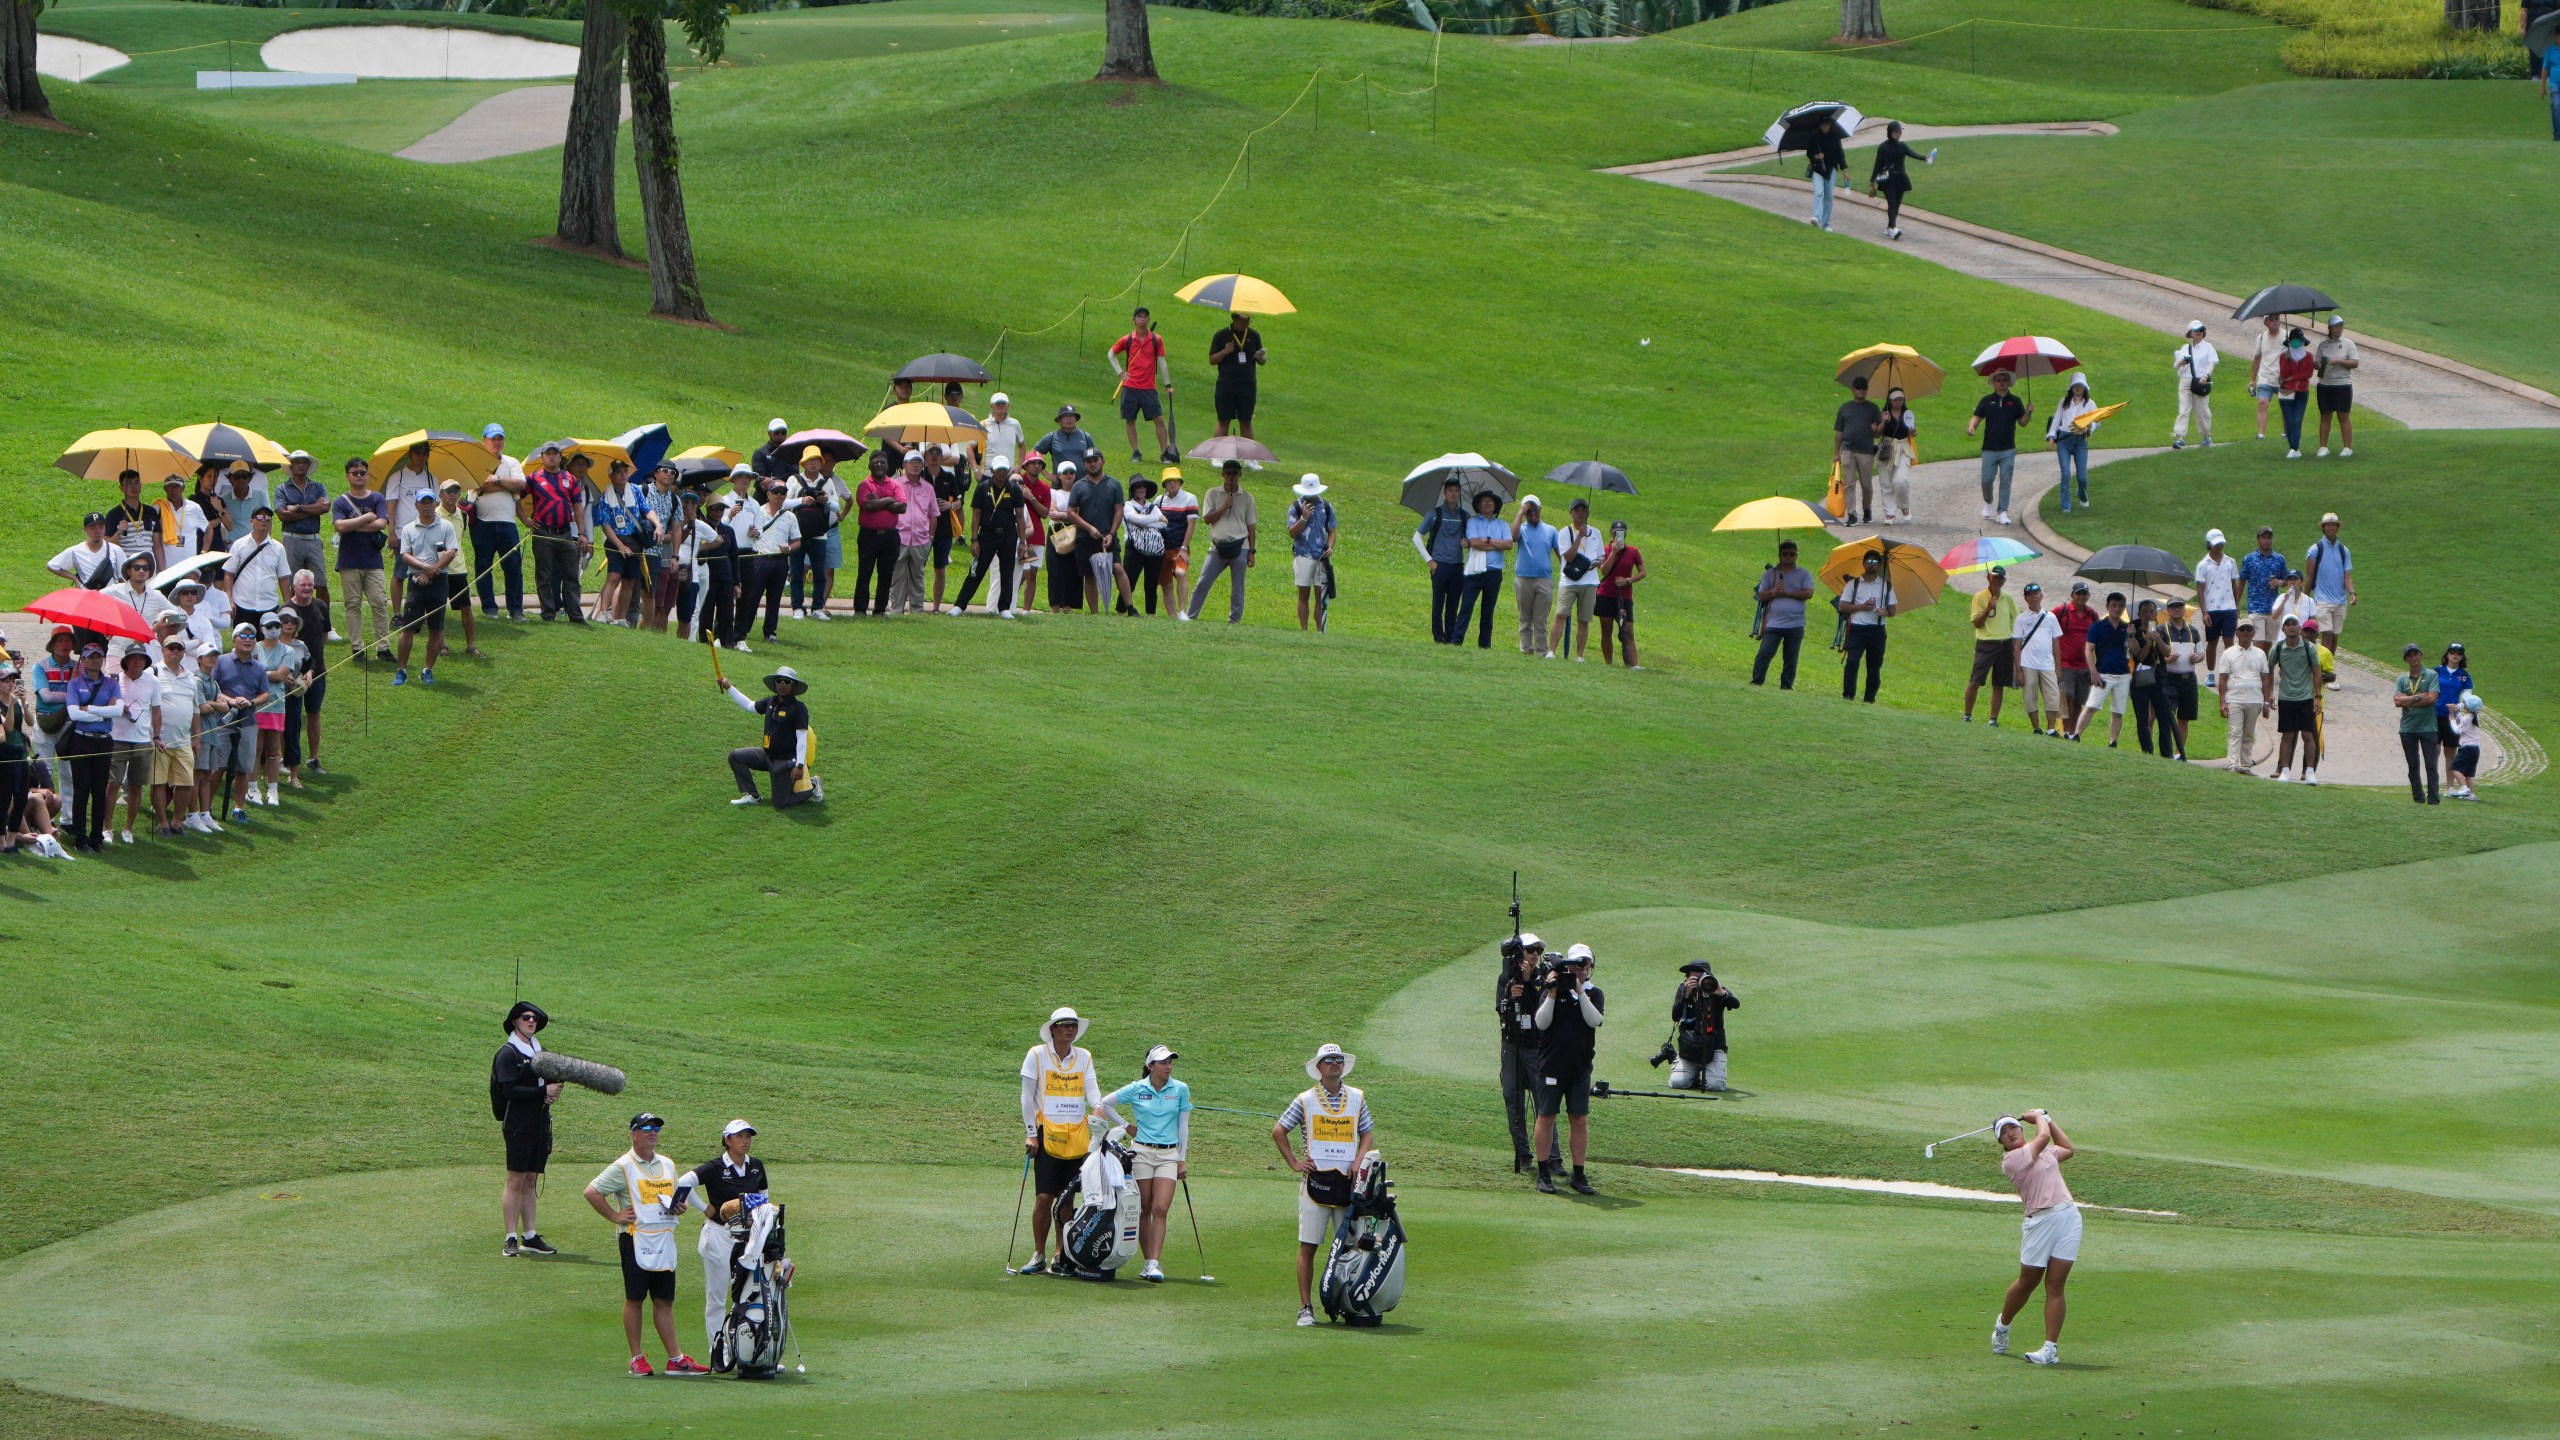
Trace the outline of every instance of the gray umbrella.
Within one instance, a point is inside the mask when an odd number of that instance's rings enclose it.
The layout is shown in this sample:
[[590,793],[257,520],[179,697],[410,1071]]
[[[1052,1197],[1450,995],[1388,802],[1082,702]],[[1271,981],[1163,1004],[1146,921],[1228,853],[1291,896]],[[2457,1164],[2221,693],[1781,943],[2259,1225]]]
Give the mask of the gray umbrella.
[[1593,460],[1569,462],[1548,472],[1544,478],[1547,483],[1577,486],[1603,491],[1634,495],[1636,491],[1628,477],[1615,467]]
[[2108,546],[2093,554],[2074,573],[2079,577],[2094,581],[2142,585],[2193,584],[2194,576],[2189,566],[2173,554],[2157,548],[2134,544]]
[[989,384],[992,379],[982,365],[963,356],[942,352],[919,357],[909,362],[893,375],[892,379],[922,383],[938,383]]
[[1507,469],[1475,452],[1456,452],[1423,463],[1405,477],[1399,492],[1403,506],[1425,516],[1439,503],[1444,481],[1455,480],[1462,486],[1462,503],[1472,509],[1477,494],[1488,491],[1497,494],[1507,505],[1518,492],[1518,477]]
[[2292,284],[2279,284],[2264,288],[2250,296],[2234,311],[2231,318],[2243,320],[2267,315],[2306,314],[2319,310],[2336,310],[2339,304],[2323,292],[2308,286]]

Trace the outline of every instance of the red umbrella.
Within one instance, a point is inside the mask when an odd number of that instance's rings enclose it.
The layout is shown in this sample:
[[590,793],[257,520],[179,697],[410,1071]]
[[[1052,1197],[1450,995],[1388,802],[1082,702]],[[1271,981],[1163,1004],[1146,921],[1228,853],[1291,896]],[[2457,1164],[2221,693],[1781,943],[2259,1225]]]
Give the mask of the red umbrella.
[[2062,343],[2049,337],[2028,335],[2011,337],[1984,350],[1971,364],[1976,373],[1986,376],[2004,369],[2021,378],[2056,374],[2077,368],[2080,363]]
[[97,591],[65,587],[26,605],[25,611],[42,619],[117,637],[146,641],[153,639],[153,631],[134,607]]

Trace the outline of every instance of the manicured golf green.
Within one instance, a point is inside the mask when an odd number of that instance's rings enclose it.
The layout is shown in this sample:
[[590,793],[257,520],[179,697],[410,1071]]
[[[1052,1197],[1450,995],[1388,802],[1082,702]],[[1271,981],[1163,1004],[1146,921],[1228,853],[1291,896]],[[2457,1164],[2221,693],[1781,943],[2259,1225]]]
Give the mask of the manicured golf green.
[[[2157,337],[2064,305],[1589,167],[1744,143],[1818,78],[1952,119],[2072,118],[2252,79],[2064,49],[1998,74],[1889,54],[1737,56],[1443,41],[1436,120],[1428,36],[1382,27],[1155,12],[1162,89],[1092,87],[1092,30],[882,56],[849,34],[915,13],[891,5],[771,16],[813,60],[689,74],[677,94],[695,236],[718,331],[646,319],[646,277],[536,248],[556,201],[556,154],[433,169],[107,84],[54,92],[76,135],[0,129],[0,264],[12,277],[0,556],[19,588],[105,491],[43,468],[83,429],[227,417],[334,460],[406,428],[504,422],[523,445],[665,419],[681,444],[751,442],[765,418],[858,425],[895,364],[930,349],[987,355],[1029,425],[1074,399],[1124,457],[1101,350],[1140,296],[1168,312],[1184,439],[1204,434],[1209,314],[1166,303],[1183,279],[1238,268],[1279,283],[1302,313],[1266,321],[1262,546],[1244,626],[1074,618],[794,622],[725,666],[747,688],[777,663],[809,675],[825,806],[734,809],[722,754],[754,736],[696,649],[636,633],[494,623],[429,688],[346,664],[330,680],[326,776],[219,837],[0,866],[0,1139],[42,1183],[0,1219],[0,1422],[34,1435],[417,1436],[1364,1430],[1471,1437],[1507,1420],[1595,1435],[2531,1435],[2554,1408],[2552,1018],[2547,907],[2560,836],[2547,777],[2431,812],[2386,793],[2265,785],[1956,723],[1964,644],[1952,603],[1897,620],[1883,705],[1844,705],[1818,638],[1796,694],[1746,688],[1748,593],[1771,537],[1709,534],[1734,502],[1820,488],[1840,352],[1886,337],[1952,355],[2016,331],[2065,332],[2102,375],[2150,369]],[[576,1196],[646,1105],[688,1162],[745,1114],[791,1210],[807,1374],[767,1385],[625,1381],[609,1235]],[[1416,460],[1469,447],[1536,475],[1597,451],[1642,492],[1597,498],[1646,550],[1641,673],[1519,657],[1506,598],[1492,651],[1432,649],[1396,482]],[[1193,1182],[1212,1288],[1177,1210],[1162,1288],[1003,1277],[1020,1163],[1015,1071],[1042,1015],[1076,1004],[1107,1080],[1167,1040],[1204,1111]],[[1597,946],[1610,1003],[1598,1074],[1647,1089],[1676,965],[1704,953],[1739,993],[1730,1099],[1598,1101],[1592,1201],[1540,1197],[1509,1172],[1486,989],[1515,869],[1531,929]],[[2503,709],[2547,732],[2560,715],[2530,669],[2539,623],[2423,578],[2455,543],[2463,476],[2533,473],[2525,439],[2392,435],[2310,501],[2235,447],[2101,471],[2104,524],[2195,530],[2202,508],[2351,506],[2373,616],[2466,628]],[[1407,1302],[1379,1334],[1292,1329],[1292,1197],[1267,1132],[1325,1039],[1356,1050],[1415,1244]],[[1989,1144],[1921,1145],[2040,1103],[2085,1147],[2071,1178],[2093,1211],[2059,1371],[1993,1359],[1984,1333],[2015,1263],[2015,1207],[1695,1179],[1664,1167],[1736,1167],[2002,1187]],[[560,1260],[502,1260],[484,1074],[519,969],[556,1048],[626,1068],[624,1095],[566,1095],[541,1215]],[[1283,481],[1310,468],[1331,482],[1345,522],[1333,633],[1297,632],[1277,525]],[[699,1269],[686,1254],[677,1321],[699,1342]],[[1810,3],[1719,22],[1808,32]],[[2231,19],[2145,0],[2123,24]]]

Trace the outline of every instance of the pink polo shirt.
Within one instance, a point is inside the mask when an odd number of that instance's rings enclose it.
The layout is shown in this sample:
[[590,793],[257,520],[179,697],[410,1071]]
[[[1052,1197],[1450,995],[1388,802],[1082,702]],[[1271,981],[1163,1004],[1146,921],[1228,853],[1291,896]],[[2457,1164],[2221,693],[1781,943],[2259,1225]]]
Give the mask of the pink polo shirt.
[[2059,1169],[2059,1151],[2049,1144],[2030,1158],[2029,1145],[2022,1145],[2003,1154],[2001,1168],[2018,1192],[2024,1210],[2030,1214],[2074,1202]]
[[[876,500],[905,498],[902,484],[894,479],[866,479],[856,488],[856,505]],[[864,509],[859,512],[857,527],[861,529],[894,529],[898,523],[898,514],[889,511]]]
[[897,518],[900,541],[903,546],[924,546],[931,544],[940,502],[929,476],[909,482],[901,476],[900,481],[908,508]]

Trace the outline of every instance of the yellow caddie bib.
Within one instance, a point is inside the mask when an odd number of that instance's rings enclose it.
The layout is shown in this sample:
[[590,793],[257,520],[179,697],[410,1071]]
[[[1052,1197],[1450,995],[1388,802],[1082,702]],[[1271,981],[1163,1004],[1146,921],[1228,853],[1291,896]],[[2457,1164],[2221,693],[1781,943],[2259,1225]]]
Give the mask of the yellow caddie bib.
[[1061,1070],[1048,1065],[1048,1055],[1044,1053],[1041,1111],[1043,1151],[1056,1159],[1082,1159],[1090,1149],[1090,1133],[1086,1123],[1086,1076],[1080,1071]]

